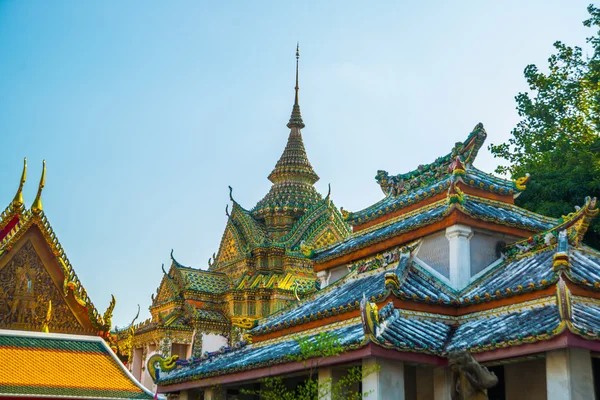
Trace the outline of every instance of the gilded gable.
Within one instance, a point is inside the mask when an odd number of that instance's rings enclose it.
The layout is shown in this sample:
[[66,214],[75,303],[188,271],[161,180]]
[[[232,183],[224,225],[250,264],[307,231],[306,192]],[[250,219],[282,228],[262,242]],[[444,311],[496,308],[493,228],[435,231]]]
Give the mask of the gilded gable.
[[39,331],[46,316],[49,302],[52,302],[50,330],[54,332],[73,333],[82,333],[83,328],[65,301],[62,293],[53,281],[35,250],[32,243],[28,241],[0,271],[0,328]]
[[239,238],[231,224],[228,224],[225,233],[221,242],[221,246],[219,250],[217,261],[217,265],[220,266],[236,260],[240,258],[243,254],[240,250]]

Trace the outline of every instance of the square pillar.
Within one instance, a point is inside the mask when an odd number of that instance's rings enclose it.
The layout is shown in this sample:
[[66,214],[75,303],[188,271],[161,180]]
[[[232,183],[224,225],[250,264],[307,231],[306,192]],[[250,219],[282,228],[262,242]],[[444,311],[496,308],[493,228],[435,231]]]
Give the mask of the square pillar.
[[590,400],[595,398],[591,358],[589,350],[571,348],[552,351],[546,353],[546,374],[547,400]]
[[[362,386],[363,393],[368,393],[367,398],[371,400],[405,400],[404,385],[404,366],[402,362],[378,358],[371,358],[362,359],[363,371],[369,371],[370,373],[363,377]],[[379,370],[373,371],[375,365],[379,365]]]
[[204,390],[204,400],[223,400],[227,397],[226,396],[225,390],[219,387],[211,387],[213,388],[208,388]]
[[319,368],[318,373],[318,384],[319,396],[318,396],[320,400],[332,400],[333,375],[331,367],[322,367],[324,368]]
[[451,369],[447,367],[437,367],[433,369],[433,382],[434,400],[452,400],[453,386],[453,378]]
[[179,395],[178,400],[189,400],[190,396],[189,395],[189,391],[185,390],[181,391],[180,391]]
[[471,265],[470,261],[470,240],[473,234],[472,229],[468,226],[456,224],[446,228],[446,236],[449,242],[449,269],[451,286],[456,289],[462,289],[468,285],[470,278]]
[[317,279],[319,280],[320,284],[320,289],[321,289],[325,288],[328,284],[329,278],[329,272],[327,271],[321,271],[317,272]]

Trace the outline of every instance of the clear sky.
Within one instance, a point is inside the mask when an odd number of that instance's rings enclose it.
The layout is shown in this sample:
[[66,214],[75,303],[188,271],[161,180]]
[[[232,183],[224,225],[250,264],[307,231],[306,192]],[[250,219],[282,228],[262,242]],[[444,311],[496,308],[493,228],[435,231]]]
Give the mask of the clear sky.
[[[306,128],[302,131],[310,161],[321,178],[316,187],[324,194],[331,182],[334,203],[351,211],[364,208],[383,197],[374,177],[378,168],[402,174],[447,153],[456,141],[462,141],[478,122],[483,122],[488,134],[487,144],[504,142],[518,119],[513,96],[527,88],[522,73],[527,63],[545,65],[555,40],[582,46],[591,32],[580,23],[586,18],[587,1],[320,1],[227,2],[175,1],[44,1],[0,0],[0,209],[11,201],[19,181],[23,156],[28,158],[29,169],[25,195],[29,205],[35,196],[43,159],[47,159],[47,179],[43,197],[44,210],[93,302],[103,313],[112,293],[118,298],[113,323],[124,326],[133,316],[139,303],[146,319],[151,296],[162,278],[161,263],[169,265],[171,248],[180,263],[206,269],[208,258],[217,251],[226,222],[227,186],[232,184],[236,201],[251,209],[271,187],[267,178],[285,146],[289,130],[285,127],[293,104],[295,45],[300,40],[300,103]],[[481,152],[475,165],[490,173],[498,163],[486,150]]]

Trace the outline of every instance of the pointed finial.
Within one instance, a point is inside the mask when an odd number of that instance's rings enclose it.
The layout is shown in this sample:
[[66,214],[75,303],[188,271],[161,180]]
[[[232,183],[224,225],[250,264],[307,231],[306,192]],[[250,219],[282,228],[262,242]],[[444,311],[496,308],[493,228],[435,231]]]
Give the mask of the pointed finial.
[[31,209],[34,214],[38,214],[43,210],[42,203],[41,194],[42,196],[42,191],[45,185],[46,167],[46,163],[44,159],[43,162],[43,168],[39,186],[37,194],[32,206]]
[[230,215],[228,209],[228,203],[226,206],[225,213],[228,218]]
[[164,263],[163,262],[161,267],[162,271],[167,278],[171,280],[172,279],[173,279],[166,271],[164,267]]
[[173,253],[175,251],[172,249],[171,248],[170,257],[173,261],[174,259]]
[[299,42],[297,42],[296,55],[296,75],[295,94],[295,101],[294,105],[299,105],[298,99],[299,83],[299,55],[300,57],[299,48]]
[[26,158],[24,158],[24,162],[22,174],[18,190],[13,200],[13,205],[18,207],[24,204],[24,201],[22,191],[26,180],[26,176],[27,164]]
[[296,76],[295,95],[295,99],[293,108],[291,116],[289,121],[287,125],[289,128],[296,127],[301,129],[305,127],[301,116],[299,102],[298,98],[299,88],[299,43],[298,41],[296,51]]
[[229,196],[231,201],[234,202],[236,201],[233,198],[232,193],[233,189],[232,186],[228,186],[229,190]]

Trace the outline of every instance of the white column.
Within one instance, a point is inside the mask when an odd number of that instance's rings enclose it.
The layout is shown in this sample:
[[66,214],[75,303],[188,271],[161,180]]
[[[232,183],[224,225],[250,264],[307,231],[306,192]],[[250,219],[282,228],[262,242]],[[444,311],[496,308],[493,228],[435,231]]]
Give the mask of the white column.
[[322,289],[326,287],[328,283],[328,279],[329,273],[328,271],[319,271],[317,274],[317,279],[319,279],[320,284],[320,288]]
[[594,388],[590,350],[577,349],[573,348],[553,351],[546,353],[546,374],[547,400],[589,400],[594,399]]
[[332,367],[322,367],[324,368],[319,368],[318,373],[319,400],[332,400],[332,394],[333,380]]
[[453,387],[452,372],[450,368],[440,367],[436,367],[433,371],[434,400],[452,400],[452,391]]
[[[405,400],[404,387],[404,367],[402,361],[395,361],[379,358],[367,358],[362,360],[363,371],[371,372],[363,378],[362,385],[362,389],[363,393],[368,393],[367,399],[372,400]],[[379,370],[373,370],[375,365],[379,366]]]
[[446,228],[446,236],[449,241],[449,253],[450,281],[452,286],[456,289],[462,289],[469,283],[471,267],[470,262],[470,240],[472,236],[472,229],[467,226],[457,224]]
[[206,388],[204,391],[204,400],[224,400],[226,396],[225,395],[225,391],[221,388],[215,387],[211,387],[213,388]]

